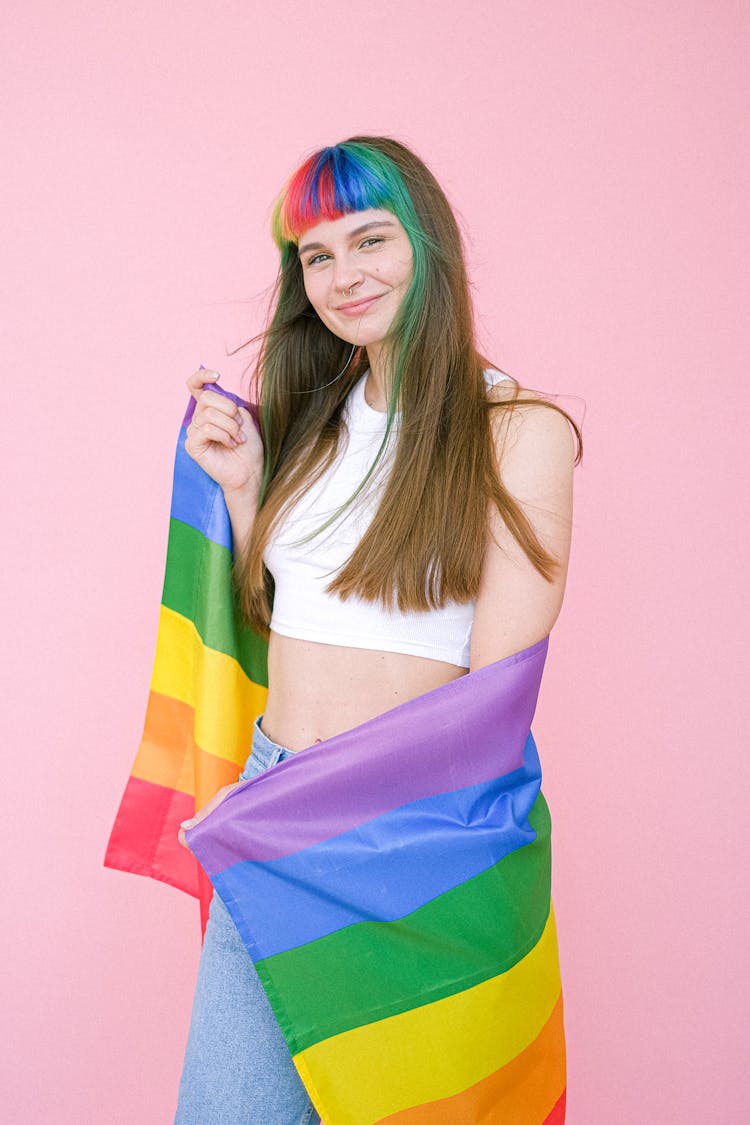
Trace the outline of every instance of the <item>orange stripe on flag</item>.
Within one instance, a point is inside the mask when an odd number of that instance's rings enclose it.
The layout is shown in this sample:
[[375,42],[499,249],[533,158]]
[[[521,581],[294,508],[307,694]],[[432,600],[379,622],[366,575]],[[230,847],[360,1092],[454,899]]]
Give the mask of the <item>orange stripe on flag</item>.
[[[132,771],[133,776],[196,797],[196,808],[200,808],[219,788],[236,780],[245,760],[235,762],[220,758],[201,749],[194,741],[194,710],[187,704],[153,691],[149,697],[142,740]],[[249,754],[252,735],[251,729],[247,734]]]
[[473,1125],[479,1121],[496,1121],[508,1125],[561,1125],[564,1120],[564,1096],[562,1100],[563,1117],[549,1116],[560,1106],[566,1080],[566,1066],[562,994],[560,994],[551,1015],[535,1040],[514,1059],[484,1079],[456,1095],[403,1110],[380,1120],[382,1125]]

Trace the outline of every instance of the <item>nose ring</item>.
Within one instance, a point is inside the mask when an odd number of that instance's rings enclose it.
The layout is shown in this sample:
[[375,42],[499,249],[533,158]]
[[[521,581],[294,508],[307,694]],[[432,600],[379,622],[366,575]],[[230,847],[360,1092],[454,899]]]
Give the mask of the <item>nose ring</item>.
[[342,290],[342,295],[347,296],[351,296],[353,291],[354,286],[351,286],[348,291],[346,291]]

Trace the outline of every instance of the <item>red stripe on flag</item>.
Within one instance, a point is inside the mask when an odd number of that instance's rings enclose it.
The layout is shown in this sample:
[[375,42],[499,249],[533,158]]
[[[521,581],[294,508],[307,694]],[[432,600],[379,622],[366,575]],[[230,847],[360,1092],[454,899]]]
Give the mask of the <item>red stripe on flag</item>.
[[195,897],[200,897],[200,868],[194,856],[179,844],[177,837],[180,823],[194,815],[194,801],[193,796],[131,776],[127,784],[109,841],[104,862],[106,867],[151,877],[169,884]]
[[550,1113],[545,1119],[542,1125],[564,1125],[566,1109],[566,1090],[564,1090]]

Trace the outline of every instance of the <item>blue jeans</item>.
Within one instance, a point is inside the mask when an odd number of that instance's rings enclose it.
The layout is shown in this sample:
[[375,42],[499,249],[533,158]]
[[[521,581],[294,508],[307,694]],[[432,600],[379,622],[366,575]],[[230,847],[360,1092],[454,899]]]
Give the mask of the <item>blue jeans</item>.
[[[190,1027],[174,1125],[319,1125],[320,1121],[301,1080],[250,957],[223,902],[215,893],[212,899],[199,966]],[[259,774],[294,753],[269,740],[260,728],[261,717],[255,722],[251,754],[240,777],[244,780]]]

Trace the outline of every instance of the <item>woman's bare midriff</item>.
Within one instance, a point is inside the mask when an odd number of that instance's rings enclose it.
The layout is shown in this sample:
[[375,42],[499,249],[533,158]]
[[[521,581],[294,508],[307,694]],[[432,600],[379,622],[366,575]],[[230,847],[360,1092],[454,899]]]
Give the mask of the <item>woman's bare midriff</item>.
[[441,686],[465,674],[469,670],[445,662],[408,654],[347,647],[295,639],[271,632],[268,654],[269,693],[262,723],[263,730],[269,739],[291,750],[298,751],[345,731],[426,692]]

